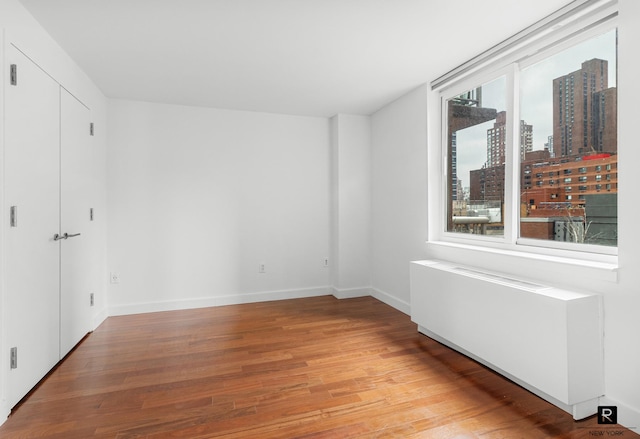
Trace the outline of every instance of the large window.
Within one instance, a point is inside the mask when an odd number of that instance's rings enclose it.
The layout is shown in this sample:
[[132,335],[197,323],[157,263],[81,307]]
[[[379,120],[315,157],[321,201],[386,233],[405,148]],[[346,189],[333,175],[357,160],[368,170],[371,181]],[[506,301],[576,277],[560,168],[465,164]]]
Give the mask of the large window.
[[[536,188],[522,178],[521,182],[520,237],[540,240],[568,242],[609,246],[617,246],[617,138],[616,31],[613,29],[560,52],[521,70],[519,79],[520,117],[530,123],[537,135],[532,139],[529,152],[520,161],[521,172],[534,169],[543,171],[557,169],[567,176],[574,173],[582,174],[577,181],[587,184],[581,186],[583,196],[575,197],[568,194],[572,189],[572,177],[564,177],[559,187],[551,188],[547,184]],[[606,175],[612,180],[612,189],[604,192],[599,183],[602,178],[601,169],[609,164],[611,169]],[[557,199],[551,199],[551,193],[559,194]]]
[[443,237],[460,241],[501,243],[552,248],[591,253],[615,254],[617,245],[618,150],[617,145],[617,33],[613,14],[584,26],[587,30],[546,37],[533,51],[530,47],[521,58],[516,52],[505,57],[509,62],[485,62],[483,67],[440,89],[445,183],[443,189]]

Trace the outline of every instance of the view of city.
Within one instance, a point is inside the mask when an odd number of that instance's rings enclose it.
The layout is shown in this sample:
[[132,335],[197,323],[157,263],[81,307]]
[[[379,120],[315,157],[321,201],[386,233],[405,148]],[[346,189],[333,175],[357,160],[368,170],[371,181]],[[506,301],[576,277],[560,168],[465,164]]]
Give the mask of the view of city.
[[[520,73],[520,110],[518,155],[520,200],[519,237],[612,246],[617,246],[617,99],[616,76],[616,33],[612,31],[522,69]],[[504,234],[505,172],[507,145],[506,77],[499,78],[448,100],[449,202],[447,230],[451,232],[496,235]]]

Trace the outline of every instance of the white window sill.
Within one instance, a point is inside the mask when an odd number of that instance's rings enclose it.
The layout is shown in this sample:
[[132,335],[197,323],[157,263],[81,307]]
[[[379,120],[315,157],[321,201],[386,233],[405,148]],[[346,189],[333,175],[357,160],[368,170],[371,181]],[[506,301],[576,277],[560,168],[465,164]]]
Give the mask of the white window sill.
[[427,249],[436,251],[450,249],[468,251],[484,254],[493,254],[505,257],[514,258],[519,258],[524,265],[529,261],[540,261],[547,263],[562,265],[569,267],[576,267],[588,270],[589,276],[601,280],[616,283],[618,279],[618,271],[617,256],[605,256],[600,260],[581,259],[563,255],[553,254],[554,253],[561,253],[548,249],[544,251],[533,252],[528,246],[526,251],[498,248],[481,245],[476,245],[465,243],[442,241],[427,241]]

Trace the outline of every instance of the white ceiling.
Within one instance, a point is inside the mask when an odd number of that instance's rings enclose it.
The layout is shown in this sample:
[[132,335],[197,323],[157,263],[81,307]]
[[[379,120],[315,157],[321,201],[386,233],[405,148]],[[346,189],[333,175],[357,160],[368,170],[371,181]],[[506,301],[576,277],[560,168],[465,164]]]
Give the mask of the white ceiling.
[[107,97],[198,106],[327,117],[338,113],[369,114],[415,87],[435,78],[570,2],[565,0],[508,1],[503,0],[20,0],[50,34],[87,73]]

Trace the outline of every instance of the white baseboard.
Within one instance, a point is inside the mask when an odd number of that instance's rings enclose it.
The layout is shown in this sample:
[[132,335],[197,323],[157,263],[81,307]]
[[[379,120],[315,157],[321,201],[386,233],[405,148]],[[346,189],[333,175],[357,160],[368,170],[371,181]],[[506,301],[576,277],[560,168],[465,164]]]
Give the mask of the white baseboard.
[[613,406],[617,407],[617,423],[628,429],[640,435],[640,409],[634,408],[615,400],[605,396],[600,398],[599,405],[602,406]]
[[108,318],[109,314],[109,310],[105,307],[103,309],[93,316],[92,326],[92,330],[94,330],[99,326]]
[[371,291],[372,293],[371,287],[364,287],[341,289],[333,287],[333,296],[339,299],[345,299],[372,296]]
[[0,425],[2,425],[8,418],[11,412],[11,408],[7,406],[6,400],[2,400],[0,404]]
[[219,306],[240,304],[292,299],[322,296],[331,294],[331,288],[328,286],[322,286],[320,287],[275,291],[261,292],[238,295],[221,296],[216,298],[216,302],[214,306]]
[[338,299],[346,299],[350,298],[371,296],[392,307],[410,316],[411,305],[407,302],[403,301],[392,295],[381,290],[370,287],[360,287],[356,288],[340,289],[333,287],[333,295]]
[[134,314],[199,308],[251,303],[280,300],[320,296],[331,294],[331,287],[327,286],[320,287],[251,293],[223,296],[217,296],[204,298],[184,299],[168,301],[140,303],[110,306],[108,312],[109,316],[127,315]]
[[411,315],[411,306],[409,302],[406,302],[388,293],[378,289],[372,287],[371,291],[371,295],[375,298],[400,311],[407,315]]
[[94,316],[94,327],[98,326],[108,316],[113,316],[165,311],[200,308],[280,300],[331,295],[339,299],[371,296],[408,315],[410,314],[410,304],[390,294],[375,288],[367,287],[340,289],[328,286],[310,288],[250,293],[234,295],[189,299],[184,299],[168,301],[113,305],[106,310]]

